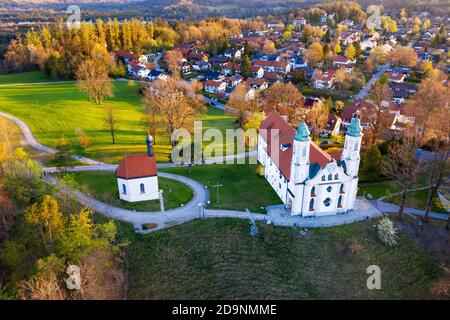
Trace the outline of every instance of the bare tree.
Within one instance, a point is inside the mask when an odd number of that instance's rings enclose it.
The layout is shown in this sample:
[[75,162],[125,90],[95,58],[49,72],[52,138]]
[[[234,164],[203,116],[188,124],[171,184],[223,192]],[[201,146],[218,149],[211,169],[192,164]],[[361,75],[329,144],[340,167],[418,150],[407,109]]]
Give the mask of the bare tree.
[[157,130],[165,131],[171,139],[171,146],[174,147],[177,141],[172,140],[172,134],[177,129],[184,128],[188,130],[192,130],[195,116],[206,110],[201,96],[197,94],[190,83],[178,81],[170,78],[166,81],[158,80],[147,86],[144,90],[144,99],[143,99],[146,115],[147,126],[153,129],[155,134]]
[[406,200],[407,192],[416,186],[418,173],[419,173],[421,163],[416,160],[415,149],[416,151],[416,145],[412,139],[405,138],[404,140],[397,144],[391,145],[388,149],[387,159],[382,164],[381,168],[384,175],[393,180],[400,189],[400,194],[401,200],[398,214],[398,218],[401,222],[403,216]]
[[95,101],[96,104],[102,104],[104,97],[112,97],[113,95],[112,85],[109,77],[108,76],[108,68],[103,64],[99,62],[89,59],[81,62],[75,73],[77,81],[77,85],[80,90],[86,93],[91,101]]
[[112,144],[115,144],[116,132],[118,128],[117,121],[117,119],[114,107],[111,105],[107,105],[104,107],[105,115],[105,126],[110,132],[112,140]]
[[251,113],[257,110],[257,101],[256,97],[250,97],[248,93],[247,87],[245,83],[242,83],[235,88],[231,94],[228,102],[226,106],[226,111],[236,117],[239,123],[241,128],[246,122]]
[[370,133],[368,136],[368,142],[369,146],[376,142],[380,138],[381,132],[389,126],[388,121],[389,113],[387,109],[391,99],[392,93],[390,88],[388,84],[378,82],[373,86],[368,98],[373,102],[368,105],[372,107],[368,111],[367,109],[365,122],[366,120],[370,125]]

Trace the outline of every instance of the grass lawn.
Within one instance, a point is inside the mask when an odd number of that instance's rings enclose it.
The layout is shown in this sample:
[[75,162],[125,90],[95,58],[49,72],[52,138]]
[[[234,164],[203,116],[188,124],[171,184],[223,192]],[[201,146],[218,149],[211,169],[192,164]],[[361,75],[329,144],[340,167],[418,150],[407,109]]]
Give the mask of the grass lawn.
[[[406,206],[409,207],[424,210],[426,202],[428,195],[428,189],[424,189],[426,190],[421,190],[407,193],[406,202]],[[448,213],[442,204],[438,197],[435,197],[432,203],[431,211],[442,213]],[[399,205],[401,201],[401,195],[396,195],[385,199],[385,202],[393,203],[394,204]]]
[[[140,211],[160,211],[160,204],[159,200],[145,201],[144,202],[130,203],[125,201],[119,200],[118,189],[116,179],[113,172],[74,172],[72,173],[68,173],[78,184],[82,188],[87,188],[91,195],[95,198],[102,201],[107,198],[114,205],[126,209]],[[173,209],[192,200],[193,194],[190,188],[180,182],[160,177],[159,176],[158,181],[159,189],[164,189],[164,199],[165,209]]]
[[29,72],[16,73],[10,74],[0,75],[0,85],[5,84],[31,83],[40,82],[47,82],[52,81],[50,77],[43,73],[39,71],[31,71]]
[[373,199],[377,199],[383,196],[398,192],[400,190],[393,183],[389,182],[384,182],[368,183],[360,182],[358,185],[358,196],[363,196],[364,194],[367,198],[368,193],[372,195]]
[[[199,181],[208,187],[210,194],[211,208],[225,209],[244,210],[247,208],[253,212],[265,212],[265,209],[260,207],[282,203],[281,201],[264,177],[257,175],[256,170],[256,165],[219,165],[197,166],[192,168],[191,174],[189,174],[189,169],[184,167],[165,169],[160,170],[185,176]],[[218,182],[224,186],[219,188],[219,204],[217,204],[217,189],[213,187]]]
[[[114,97],[105,100],[104,105],[114,105],[117,114],[118,128],[115,146],[111,142],[111,137],[104,125],[104,114],[103,107],[90,102],[86,95],[79,91],[74,83],[58,83],[42,85],[16,86],[0,87],[0,110],[16,116],[26,122],[41,143],[54,147],[58,139],[61,135],[70,140],[72,145],[71,152],[80,155],[111,163],[118,163],[124,154],[146,152],[145,137],[147,130],[143,124],[143,108],[141,104],[141,96],[138,92],[139,86],[129,86],[127,82],[114,82]],[[216,127],[222,130],[228,126],[234,129],[233,118],[227,116],[221,111],[209,108],[207,113],[201,117],[207,127]],[[156,137],[155,153],[158,162],[168,162],[170,151],[167,137]],[[77,128],[81,128],[93,140],[87,151],[83,151],[79,144],[76,132]],[[11,83],[22,77],[17,74],[3,76],[2,81]]]
[[[339,227],[308,230],[305,236],[300,235],[299,230],[258,224],[259,236],[253,240],[249,233],[249,222],[245,220],[221,219],[198,220],[145,236],[134,234],[131,226],[120,223],[119,236],[122,240],[131,242],[127,248],[128,299],[358,299],[421,299],[430,297],[430,288],[440,275],[437,265],[411,240],[401,232],[398,246],[391,248],[385,246],[378,240],[373,226],[377,221],[367,221]],[[377,265],[381,268],[382,290],[368,290],[366,286],[367,277],[366,268],[371,265]]]

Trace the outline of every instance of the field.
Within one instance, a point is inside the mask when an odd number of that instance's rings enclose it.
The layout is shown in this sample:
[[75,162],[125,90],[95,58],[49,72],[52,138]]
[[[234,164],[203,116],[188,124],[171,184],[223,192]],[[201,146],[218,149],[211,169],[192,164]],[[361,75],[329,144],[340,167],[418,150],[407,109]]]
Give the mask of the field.
[[33,71],[29,72],[17,73],[12,74],[0,75],[0,85],[7,84],[27,83],[46,82],[51,81],[51,79],[45,74],[39,71]]
[[[256,239],[249,236],[249,221],[225,219],[198,220],[150,235],[135,236],[131,227],[122,225],[120,235],[127,241],[131,241],[127,249],[127,264],[129,283],[128,299],[357,299],[421,299],[430,297],[430,289],[440,275],[437,264],[402,232],[398,247],[390,248],[385,246],[377,239],[374,227],[375,221],[368,221],[339,227],[308,230],[303,237],[298,230],[258,224],[259,235]],[[367,275],[366,270],[369,265],[377,265],[381,268],[382,290],[368,290],[366,286]]]
[[394,184],[390,182],[386,182],[368,183],[360,182],[358,185],[358,196],[366,196],[366,197],[370,194],[371,194],[373,199],[377,199],[383,196],[398,192],[400,190]]
[[[114,146],[111,142],[111,137],[104,124],[104,114],[103,107],[90,102],[88,98],[78,90],[74,83],[56,83],[36,85],[16,86],[0,86],[0,110],[16,116],[27,123],[39,141],[44,144],[54,147],[57,141],[62,135],[71,141],[71,152],[80,155],[111,163],[118,163],[124,154],[144,152],[146,147],[144,139],[148,129],[143,125],[143,108],[141,102],[141,96],[138,92],[139,86],[129,86],[127,82],[114,82],[114,97],[105,100],[104,105],[112,105],[116,108],[118,122],[117,141]],[[207,113],[199,118],[205,122],[203,127],[230,128],[234,128],[234,120],[221,111],[209,109]],[[167,137],[156,137],[155,153],[159,162],[168,162],[170,150]],[[0,80],[4,83],[14,83],[27,80],[27,74],[33,79],[45,76],[33,73],[16,74],[1,76]],[[86,152],[80,147],[76,131],[79,127],[93,140]]]
[[[278,204],[282,203],[275,192],[264,177],[257,175],[256,170],[256,165],[227,165],[219,165],[197,166],[192,168],[192,171],[189,175],[189,169],[185,167],[165,169],[161,169],[161,171],[168,172],[185,176],[201,182],[208,187],[210,192],[211,208],[223,209],[244,210],[247,208],[253,212],[265,212],[264,206]],[[223,185],[219,190],[219,203],[217,203],[217,189],[213,186],[218,183]]]
[[[69,174],[78,184],[83,189],[87,189],[93,197],[102,201],[106,199],[113,205],[129,210],[144,211],[160,211],[160,204],[159,200],[145,201],[144,202],[130,203],[119,199],[117,184],[115,176],[113,172],[75,172]],[[182,204],[186,204],[193,196],[191,189],[179,182],[169,179],[158,177],[158,188],[164,190],[164,201],[165,209],[172,209],[178,207]]]

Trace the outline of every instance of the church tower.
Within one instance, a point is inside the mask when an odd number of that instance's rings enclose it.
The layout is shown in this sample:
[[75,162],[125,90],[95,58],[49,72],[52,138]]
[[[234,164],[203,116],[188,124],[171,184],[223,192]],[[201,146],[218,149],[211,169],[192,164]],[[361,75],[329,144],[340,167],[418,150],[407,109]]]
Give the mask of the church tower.
[[344,160],[346,167],[346,173],[350,176],[357,177],[358,173],[360,161],[360,152],[362,137],[362,128],[360,122],[359,114],[355,113],[348,128],[345,139],[345,143],[344,148],[342,154],[342,159]]
[[293,153],[291,163],[291,181],[295,184],[302,183],[308,178],[309,174],[309,169],[310,161],[309,163],[310,147],[311,140],[310,137],[310,133],[307,126],[303,120],[298,128],[295,135],[293,145]]

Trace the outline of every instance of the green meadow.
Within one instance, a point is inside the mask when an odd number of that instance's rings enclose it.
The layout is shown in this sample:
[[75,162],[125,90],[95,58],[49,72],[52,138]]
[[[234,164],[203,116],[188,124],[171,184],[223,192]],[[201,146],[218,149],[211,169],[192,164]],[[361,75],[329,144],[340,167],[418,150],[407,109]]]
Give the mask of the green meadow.
[[[139,91],[140,85],[130,85],[126,82],[115,81],[114,86],[114,97],[105,99],[104,105],[113,105],[116,111],[118,124],[116,139],[116,144],[111,144],[111,137],[104,123],[104,113],[103,106],[90,102],[86,95],[79,91],[74,83],[60,83],[17,85],[0,85],[0,110],[15,116],[27,123],[39,142],[54,147],[62,135],[72,143],[70,152],[80,155],[111,163],[118,163],[124,154],[146,152],[145,137],[147,130],[143,123],[143,108]],[[208,108],[208,112],[199,118],[203,123],[205,129],[214,127],[222,131],[228,128],[234,128],[234,118],[224,115],[223,111]],[[4,75],[0,76],[0,80],[3,84],[25,82],[29,78],[35,80],[27,82],[44,81],[46,76],[38,72]],[[168,137],[156,137],[155,153],[158,162],[167,162],[171,150],[168,144]],[[79,146],[77,130],[81,129],[93,140],[86,152]]]

